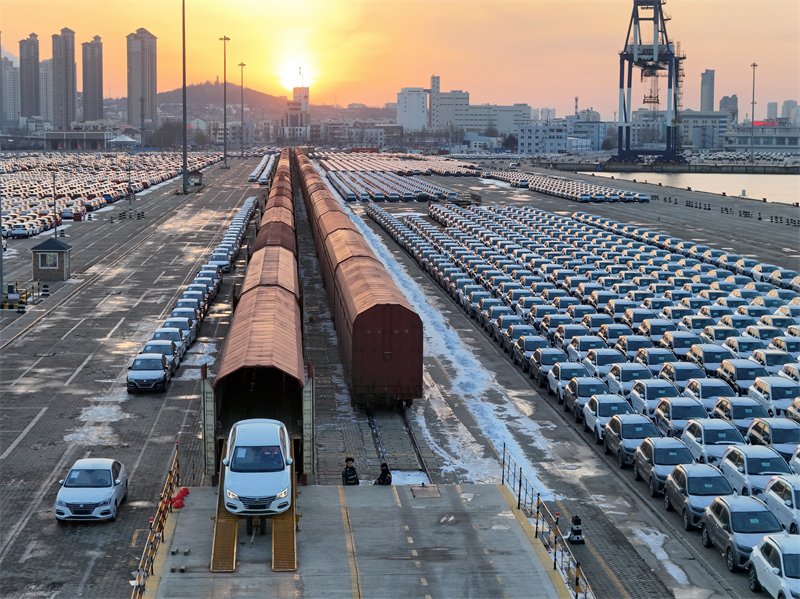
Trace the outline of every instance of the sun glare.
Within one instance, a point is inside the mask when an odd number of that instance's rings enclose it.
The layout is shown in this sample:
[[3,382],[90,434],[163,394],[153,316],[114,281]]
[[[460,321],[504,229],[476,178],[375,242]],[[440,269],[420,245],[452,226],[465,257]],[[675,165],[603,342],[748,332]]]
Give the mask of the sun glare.
[[291,63],[286,62],[279,71],[279,81],[286,89],[290,91],[295,87],[299,87],[304,86],[308,87],[312,84],[313,80],[309,72],[307,67],[295,61]]

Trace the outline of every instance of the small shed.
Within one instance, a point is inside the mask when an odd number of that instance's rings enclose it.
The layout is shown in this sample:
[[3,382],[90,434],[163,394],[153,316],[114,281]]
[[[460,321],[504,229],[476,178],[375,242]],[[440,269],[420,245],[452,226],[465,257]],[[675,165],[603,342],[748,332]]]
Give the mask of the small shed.
[[50,238],[31,249],[33,256],[33,279],[44,281],[64,281],[70,278],[70,256],[71,246],[56,239]]
[[202,185],[202,181],[203,175],[199,170],[194,170],[189,172],[188,177],[188,182],[189,186],[198,186]]

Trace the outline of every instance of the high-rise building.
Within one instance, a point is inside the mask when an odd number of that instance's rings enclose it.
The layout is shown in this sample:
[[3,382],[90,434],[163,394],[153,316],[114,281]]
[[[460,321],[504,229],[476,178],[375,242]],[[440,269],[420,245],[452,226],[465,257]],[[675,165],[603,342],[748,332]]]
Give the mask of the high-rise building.
[[52,68],[53,72],[53,126],[55,130],[66,131],[70,129],[72,122],[76,120],[77,89],[77,72],[75,58],[75,32],[67,28],[63,28],[60,34],[53,34],[52,38],[53,50]]
[[715,70],[707,70],[701,74],[701,104],[700,111],[706,112],[707,111],[714,111],[714,86]]
[[413,132],[424,130],[428,122],[427,97],[426,89],[421,88],[403,88],[397,95],[397,124],[403,127],[404,131]]
[[3,89],[2,122],[17,128],[20,116],[20,67],[13,67],[13,62],[4,56],[0,62],[1,76]]
[[719,105],[719,111],[731,114],[733,124],[738,124],[738,98],[735,94],[731,96],[725,96],[720,100]]
[[798,102],[794,100],[785,100],[782,105],[781,112],[781,118],[791,119],[793,111],[797,109]]
[[299,108],[302,122],[300,126],[307,126],[310,124],[309,95],[309,87],[293,87],[293,101],[299,104]]
[[[0,129],[2,129],[5,121],[5,117],[4,82],[4,72],[3,68],[2,57],[0,57]],[[1,41],[0,43],[0,47],[2,47]]]
[[95,36],[92,41],[82,43],[82,69],[83,121],[93,121],[103,119],[103,48],[100,36]]
[[20,84],[20,116],[35,116],[40,115],[39,66],[39,42],[36,34],[31,33],[28,38],[19,42],[20,52],[19,80]]
[[767,105],[767,120],[776,120],[778,117],[778,102],[769,102]]
[[127,107],[128,123],[134,126],[140,127],[155,126],[157,117],[156,95],[157,91],[157,71],[156,52],[157,38],[145,29],[141,28],[127,37]]
[[53,123],[53,80],[52,59],[41,61],[39,66],[40,84],[40,114],[46,122]]
[[428,118],[428,126],[435,129],[443,129],[455,124],[457,111],[469,109],[469,93],[461,90],[454,90],[447,92],[440,92],[440,76],[431,76],[430,98]]

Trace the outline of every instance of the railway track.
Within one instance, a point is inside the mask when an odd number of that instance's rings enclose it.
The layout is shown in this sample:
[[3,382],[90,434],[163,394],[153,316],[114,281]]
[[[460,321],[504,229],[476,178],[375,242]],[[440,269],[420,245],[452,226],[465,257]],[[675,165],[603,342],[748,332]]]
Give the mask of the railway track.
[[405,407],[395,411],[381,411],[367,410],[366,414],[377,452],[382,462],[389,464],[391,471],[411,471],[418,470],[424,473],[432,484],[436,482],[432,476],[419,443],[409,422]]

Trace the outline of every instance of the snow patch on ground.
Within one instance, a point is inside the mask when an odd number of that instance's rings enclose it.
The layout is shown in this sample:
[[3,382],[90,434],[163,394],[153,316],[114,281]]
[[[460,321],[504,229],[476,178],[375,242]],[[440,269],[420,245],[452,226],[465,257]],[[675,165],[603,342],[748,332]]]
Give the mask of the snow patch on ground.
[[430,481],[424,472],[418,471],[411,472],[397,471],[392,471],[392,481],[394,485],[419,485],[423,484],[427,485],[431,484]]
[[479,180],[482,184],[486,185],[490,185],[500,187],[511,188],[511,184],[507,182],[498,180],[480,178]]
[[79,418],[86,422],[113,422],[124,419],[129,418],[129,414],[123,412],[119,406],[115,404],[108,404],[104,405],[96,405],[85,408],[82,408],[82,412]]
[[669,559],[669,554],[664,550],[663,546],[668,537],[667,535],[652,529],[637,529],[633,531],[636,537],[647,546],[655,558],[659,560],[670,575],[680,584],[686,585],[689,581],[683,570]]

